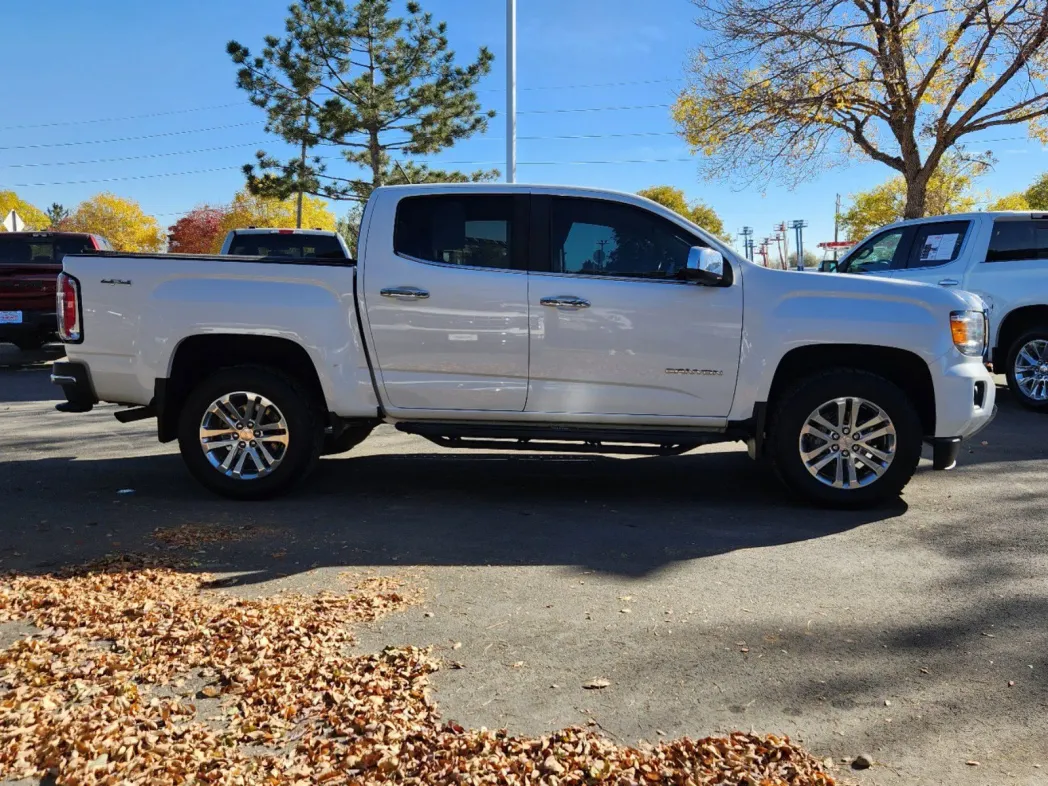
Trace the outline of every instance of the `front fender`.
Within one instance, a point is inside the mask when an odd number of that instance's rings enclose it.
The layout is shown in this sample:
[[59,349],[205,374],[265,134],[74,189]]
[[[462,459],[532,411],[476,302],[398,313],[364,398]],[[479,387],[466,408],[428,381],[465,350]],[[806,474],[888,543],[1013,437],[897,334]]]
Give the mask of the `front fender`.
[[949,324],[949,311],[967,308],[965,302],[953,293],[925,284],[831,274],[778,271],[748,265],[746,273],[745,310],[739,378],[731,420],[742,420],[751,416],[754,402],[767,401],[776,370],[785,354],[800,346],[846,344],[886,347],[909,351],[930,364],[954,349]]

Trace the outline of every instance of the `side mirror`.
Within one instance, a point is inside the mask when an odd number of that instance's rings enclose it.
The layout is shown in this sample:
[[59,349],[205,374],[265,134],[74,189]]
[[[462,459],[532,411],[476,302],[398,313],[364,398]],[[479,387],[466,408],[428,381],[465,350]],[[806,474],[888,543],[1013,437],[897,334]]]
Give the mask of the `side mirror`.
[[822,272],[837,272],[837,267],[838,263],[834,260],[825,260],[820,264],[819,271]]
[[713,249],[695,246],[690,248],[688,256],[686,269],[682,271],[682,276],[685,280],[692,281],[708,286],[716,286],[724,284],[724,259],[720,252]]

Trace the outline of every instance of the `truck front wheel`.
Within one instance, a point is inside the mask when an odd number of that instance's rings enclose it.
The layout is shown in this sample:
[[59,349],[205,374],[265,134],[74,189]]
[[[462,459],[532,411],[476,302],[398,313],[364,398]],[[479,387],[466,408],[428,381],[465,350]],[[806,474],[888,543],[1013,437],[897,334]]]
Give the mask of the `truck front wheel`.
[[916,409],[902,390],[885,378],[865,371],[836,369],[804,378],[783,394],[775,405],[770,424],[769,451],[775,471],[789,490],[806,499],[827,506],[853,508],[870,506],[898,496],[915,471],[920,457],[922,438],[922,425]]
[[302,479],[314,468],[319,457],[323,435],[323,428],[310,396],[291,379],[273,369],[245,366],[220,370],[203,381],[189,394],[180,415],[178,439],[181,455],[192,475],[208,489],[223,496],[245,500],[269,498],[285,491]]
[[1027,331],[1016,339],[1008,349],[1006,360],[1006,376],[1010,390],[1022,406],[1039,412],[1048,412],[1048,327],[1040,327]]

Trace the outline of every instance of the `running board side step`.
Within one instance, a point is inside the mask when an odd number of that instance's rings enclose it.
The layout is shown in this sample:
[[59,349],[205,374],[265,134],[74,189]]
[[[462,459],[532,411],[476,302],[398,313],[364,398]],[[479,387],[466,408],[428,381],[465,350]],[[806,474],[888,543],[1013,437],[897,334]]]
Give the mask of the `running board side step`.
[[679,455],[699,446],[735,438],[719,430],[688,430],[672,431],[630,428],[602,428],[570,426],[511,424],[402,422],[394,426],[400,431],[417,435],[445,448],[583,453],[607,453],[625,455]]

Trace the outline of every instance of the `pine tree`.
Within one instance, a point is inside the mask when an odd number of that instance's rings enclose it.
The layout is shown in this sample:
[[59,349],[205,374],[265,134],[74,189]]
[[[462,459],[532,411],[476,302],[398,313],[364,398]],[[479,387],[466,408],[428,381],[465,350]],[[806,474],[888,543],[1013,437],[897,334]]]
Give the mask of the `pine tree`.
[[[299,191],[335,199],[366,199],[375,186],[409,182],[460,182],[495,179],[497,171],[462,172],[437,170],[405,157],[435,154],[485,129],[494,112],[483,113],[474,86],[490,69],[493,55],[483,47],[474,61],[464,66],[455,65],[455,53],[449,48],[445,22],[436,23],[415,1],[407,3],[407,18],[391,17],[389,0],[360,0],[351,7],[343,0],[300,0],[290,6],[283,38],[267,36],[261,56],[252,56],[248,48],[232,40],[226,50],[238,66],[237,83],[267,115],[266,129],[299,148],[299,155],[286,162],[259,150],[256,164],[243,167],[251,193],[283,199]],[[312,153],[320,146],[340,147],[344,161],[362,168],[371,176],[342,177],[329,174],[323,157]]]

